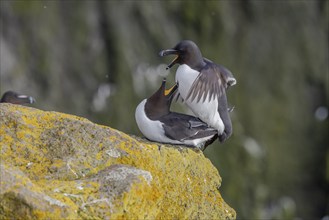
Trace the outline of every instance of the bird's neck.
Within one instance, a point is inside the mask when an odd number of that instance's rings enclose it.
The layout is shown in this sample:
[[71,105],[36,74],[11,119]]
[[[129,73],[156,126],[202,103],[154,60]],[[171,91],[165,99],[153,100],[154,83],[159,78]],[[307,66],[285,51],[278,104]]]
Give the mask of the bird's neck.
[[149,97],[151,98],[147,99],[145,106],[145,112],[148,117],[152,120],[156,120],[163,116],[164,116],[170,113],[170,105],[168,105],[167,100],[163,98],[159,97],[158,98],[154,97]]

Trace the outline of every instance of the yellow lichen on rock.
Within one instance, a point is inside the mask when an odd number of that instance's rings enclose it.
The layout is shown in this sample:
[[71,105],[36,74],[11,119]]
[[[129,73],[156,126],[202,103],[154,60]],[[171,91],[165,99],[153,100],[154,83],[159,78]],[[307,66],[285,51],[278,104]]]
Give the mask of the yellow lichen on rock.
[[35,219],[54,218],[135,219],[235,219],[235,212],[223,200],[218,189],[221,183],[221,179],[216,169],[202,152],[179,146],[165,145],[147,141],[141,138],[130,136],[122,132],[108,127],[95,124],[86,119],[75,116],[54,112],[48,112],[22,106],[7,104],[0,104],[0,135],[1,157],[0,218]]

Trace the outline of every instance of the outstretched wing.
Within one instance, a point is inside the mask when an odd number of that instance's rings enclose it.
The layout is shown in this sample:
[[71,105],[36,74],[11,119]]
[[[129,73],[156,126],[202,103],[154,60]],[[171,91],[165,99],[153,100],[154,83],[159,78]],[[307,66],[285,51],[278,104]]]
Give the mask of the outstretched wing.
[[209,65],[216,65],[219,73],[223,80],[223,83],[226,89],[231,86],[232,86],[236,84],[236,80],[233,75],[232,72],[222,65],[218,64],[216,64],[212,61],[206,58],[204,58],[204,62]]
[[179,92],[176,93],[174,100],[177,101],[179,100],[184,102],[184,101],[189,99],[192,101],[197,98],[198,103],[202,98],[202,102],[206,101],[207,95],[209,101],[213,99],[221,97],[225,90],[232,86],[236,84],[236,80],[233,75],[231,71],[230,71],[222,65],[213,63],[210,59],[204,58],[204,62],[207,64],[200,70],[200,72],[198,76],[193,83],[191,87],[185,100],[181,96]]
[[219,97],[224,93],[225,89],[225,85],[219,69],[217,65],[210,63],[208,63],[201,71],[198,76],[193,83],[190,89],[186,98],[186,100],[191,100],[192,102],[195,98],[198,103],[202,98],[202,102],[205,102],[207,97],[208,97],[208,101]]

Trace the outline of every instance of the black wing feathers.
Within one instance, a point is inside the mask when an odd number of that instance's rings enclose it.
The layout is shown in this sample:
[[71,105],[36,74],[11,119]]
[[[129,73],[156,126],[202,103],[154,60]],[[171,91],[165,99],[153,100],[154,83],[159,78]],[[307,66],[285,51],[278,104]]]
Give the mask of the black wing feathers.
[[203,98],[202,102],[206,101],[207,95],[209,101],[216,98],[220,97],[225,89],[225,86],[223,82],[223,77],[222,79],[220,69],[216,64],[210,63],[208,63],[205,67],[201,69],[201,71],[196,79],[193,83],[187,96],[186,100],[190,99],[190,97],[192,102],[196,97],[198,102]]
[[163,118],[166,122],[163,126],[165,133],[165,135],[169,138],[182,141],[185,140],[200,138],[206,137],[217,134],[218,131],[212,128],[208,127],[208,125],[197,118],[194,117],[189,115],[186,115],[178,113],[171,112],[171,113]]

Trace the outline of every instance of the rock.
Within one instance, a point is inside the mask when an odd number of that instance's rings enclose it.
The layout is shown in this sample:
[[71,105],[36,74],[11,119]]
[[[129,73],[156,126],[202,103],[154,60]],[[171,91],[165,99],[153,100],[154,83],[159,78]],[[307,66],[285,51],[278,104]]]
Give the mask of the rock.
[[28,107],[9,104],[0,104],[1,181],[0,204],[0,219],[56,219],[60,218],[125,219],[234,219],[236,215],[234,210],[226,204],[222,198],[218,189],[221,183],[221,179],[218,172],[208,159],[199,151],[179,146],[165,145],[147,141],[141,138],[131,136],[111,128],[95,124],[86,119],[61,113],[43,111]]

